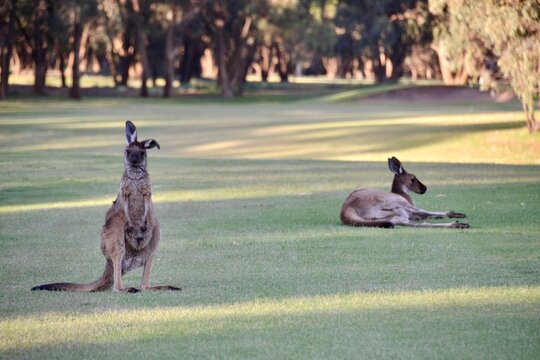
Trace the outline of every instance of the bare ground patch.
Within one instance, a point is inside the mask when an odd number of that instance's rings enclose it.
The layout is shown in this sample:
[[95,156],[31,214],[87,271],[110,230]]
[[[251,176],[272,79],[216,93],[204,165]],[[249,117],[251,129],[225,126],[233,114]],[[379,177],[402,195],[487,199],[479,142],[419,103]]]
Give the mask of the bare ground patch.
[[403,89],[393,90],[365,98],[359,101],[367,102],[378,101],[392,101],[415,102],[445,101],[452,102],[506,102],[515,99],[515,94],[505,92],[493,96],[488,92],[482,92],[475,88],[448,86],[421,86]]

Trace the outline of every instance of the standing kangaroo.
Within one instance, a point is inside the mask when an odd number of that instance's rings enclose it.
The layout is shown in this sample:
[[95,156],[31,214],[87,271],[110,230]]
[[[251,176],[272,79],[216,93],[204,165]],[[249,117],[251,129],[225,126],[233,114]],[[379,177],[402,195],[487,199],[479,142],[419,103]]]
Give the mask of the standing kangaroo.
[[359,189],[351,193],[344,202],[340,214],[343,225],[358,226],[392,228],[396,225],[416,227],[459,228],[469,228],[469,224],[457,222],[443,223],[415,222],[417,220],[432,218],[441,218],[445,216],[451,218],[466,218],[465,214],[452,211],[442,212],[435,212],[423,210],[416,207],[408,192],[412,191],[419,194],[424,194],[427,189],[413,174],[406,172],[398,158],[393,157],[387,160],[389,167],[394,176],[391,193],[374,189]]
[[125,170],[121,180],[120,190],[117,197],[112,206],[107,212],[101,234],[101,248],[106,260],[105,269],[102,276],[97,280],[89,284],[55,283],[36,286],[31,290],[66,291],[87,292],[107,290],[112,286],[115,292],[138,292],[139,290],[131,287],[125,288],[122,283],[122,275],[133,269],[144,266],[142,277],[140,285],[140,291],[149,290],[182,290],[172,286],[150,286],[149,281],[152,262],[160,241],[160,226],[154,211],[151,198],[151,185],[149,175],[146,169],[146,149],[160,148],[159,144],[153,139],[137,141],[137,131],[135,125],[127,120],[125,130],[128,145],[125,150],[124,159]]

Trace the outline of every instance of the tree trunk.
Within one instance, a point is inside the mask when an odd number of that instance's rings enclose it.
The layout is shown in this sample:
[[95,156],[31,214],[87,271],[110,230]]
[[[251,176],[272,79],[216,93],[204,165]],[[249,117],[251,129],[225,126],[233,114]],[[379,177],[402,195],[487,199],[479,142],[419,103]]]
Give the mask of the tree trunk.
[[172,92],[174,77],[174,61],[175,57],[174,34],[174,29],[176,25],[177,16],[176,15],[177,13],[175,8],[174,1],[171,1],[170,8],[171,16],[171,20],[166,31],[165,48],[165,85],[163,89],[163,97],[168,98],[172,96]]
[[333,79],[337,76],[339,67],[338,60],[336,57],[330,57],[322,56],[321,59],[326,72],[326,76],[331,79]]
[[188,84],[192,77],[200,77],[202,74],[202,69],[201,60],[205,52],[206,46],[200,38],[187,35],[183,37],[183,45],[184,49],[179,68],[180,78],[180,82],[183,84]]
[[45,1],[39,1],[37,5],[34,23],[33,44],[33,56],[35,67],[34,93],[42,96],[45,92],[45,84],[47,67],[46,52],[44,41],[45,33],[44,35],[45,20],[47,12],[47,5]]
[[350,74],[352,78],[354,74],[354,60],[352,57],[348,56],[341,56],[339,59],[338,66],[339,64],[337,73],[339,77],[345,79]]
[[224,29],[225,22],[223,18],[217,17],[215,21],[217,41],[216,52],[217,61],[218,67],[219,79],[221,82],[222,90],[224,98],[233,98],[234,96],[233,89],[232,89],[226,61],[226,51]]
[[362,56],[358,56],[357,58],[357,62],[358,66],[357,69],[363,81],[364,80],[368,78],[368,77],[366,69],[366,62],[365,62],[363,57]]
[[278,42],[274,42],[274,48],[276,53],[278,74],[280,78],[280,82],[284,83],[288,82],[289,70],[289,62],[288,57],[285,51],[282,50],[280,45]]
[[0,99],[6,98],[8,94],[9,86],[10,64],[13,51],[14,28],[15,16],[14,4],[10,1],[9,15],[8,19],[9,23],[5,27],[3,23],[2,26],[4,28],[8,30],[3,37],[0,44],[1,48],[0,65],[1,74],[0,83]]
[[259,56],[260,60],[259,62],[261,69],[261,78],[263,82],[267,82],[270,71],[272,64],[272,52],[270,47],[265,45],[264,45],[260,47],[259,52]]
[[243,94],[247,74],[250,65],[253,60],[257,46],[255,39],[249,35],[252,23],[251,17],[247,17],[244,22],[241,33],[236,36],[234,40],[235,48],[234,56],[229,61],[229,65],[231,80],[231,84],[234,94],[238,96]]
[[111,46],[111,50],[106,53],[106,57],[107,63],[108,63],[112,78],[113,78],[114,86],[117,87],[119,83],[118,78],[118,74],[114,50]]
[[450,64],[448,60],[446,50],[444,44],[440,44],[436,46],[432,44],[432,49],[436,52],[439,62],[439,66],[443,80],[444,85],[466,85],[468,77],[468,74],[465,68],[463,59],[460,59],[458,65],[458,70],[453,73],[450,69]]
[[[389,79],[392,83],[393,82],[397,83],[402,76],[404,71],[403,69],[403,65],[405,58],[404,53],[400,51],[399,54],[395,54],[395,55],[390,57],[390,59],[392,67],[392,71]],[[397,52],[397,48],[395,51]]]
[[244,90],[247,74],[254,57],[256,49],[256,45],[254,41],[252,44],[246,46],[238,45],[242,47],[239,57],[235,62],[236,66],[232,83],[234,92],[236,96],[242,95]]
[[523,108],[523,109],[525,113],[527,121],[527,125],[529,133],[535,133],[539,131],[540,129],[540,124],[536,122],[534,108],[534,103],[532,99],[530,101],[530,105],[525,98],[521,100]]
[[129,53],[125,53],[125,55],[119,55],[120,61],[120,85],[125,86],[129,85],[128,84],[129,76],[129,69],[131,66],[134,56],[133,54]]
[[45,91],[46,71],[47,71],[46,66],[40,55],[36,55],[35,63],[34,76],[34,93],[38,95],[45,95]]
[[65,70],[66,67],[65,58],[64,54],[59,53],[61,54],[58,55],[59,59],[59,68],[61,76],[61,86],[62,88],[66,88],[67,86]]
[[184,36],[183,41],[183,49],[184,49],[179,68],[180,78],[181,85],[189,83],[192,75],[193,69],[193,65],[195,54],[195,47],[194,40],[189,36]]
[[109,17],[105,11],[104,20],[105,18],[104,24],[105,32],[109,41],[110,50],[105,52],[106,59],[109,65],[110,72],[113,79],[114,85],[116,88],[119,84],[119,76],[118,71],[117,56],[115,51],[113,30],[112,30]]
[[93,49],[88,46],[90,39],[90,26],[86,26],[82,28],[81,39],[79,49],[79,56],[80,68],[84,68],[86,72],[91,71],[92,63],[92,58],[91,53]]
[[379,54],[378,54],[372,58],[372,64],[375,81],[375,82],[380,83],[385,81],[386,79],[386,62],[383,63],[380,58]]
[[75,16],[75,20],[73,36],[73,53],[72,78],[72,85],[69,94],[70,98],[77,99],[81,99],[80,84],[80,52],[82,36],[82,26],[79,17]]
[[142,73],[141,80],[142,82],[141,87],[141,91],[140,95],[143,97],[148,97],[147,81],[149,74],[151,74],[150,64],[148,58],[146,48],[145,39],[142,27],[142,22],[140,10],[139,1],[137,0],[131,0],[132,5],[134,13],[134,22],[136,34],[136,38],[137,48],[143,68]]

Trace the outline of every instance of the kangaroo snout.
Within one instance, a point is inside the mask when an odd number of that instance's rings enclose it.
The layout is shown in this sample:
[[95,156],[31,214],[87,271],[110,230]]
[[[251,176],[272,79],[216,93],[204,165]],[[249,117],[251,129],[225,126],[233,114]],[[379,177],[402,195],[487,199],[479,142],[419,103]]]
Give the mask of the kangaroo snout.
[[126,155],[125,153],[127,163],[132,166],[139,166],[144,163],[145,154],[144,149],[140,150],[141,149],[136,149],[136,145],[131,145],[131,150],[129,147],[126,151]]

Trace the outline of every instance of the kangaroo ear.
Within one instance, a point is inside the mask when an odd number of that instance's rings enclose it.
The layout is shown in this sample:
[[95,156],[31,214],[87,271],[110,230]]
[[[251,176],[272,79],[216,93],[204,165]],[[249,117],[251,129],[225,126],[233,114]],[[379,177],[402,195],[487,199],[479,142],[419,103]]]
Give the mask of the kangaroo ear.
[[142,142],[145,149],[151,149],[155,147],[156,147],[159,149],[160,149],[160,145],[159,144],[156,140],[152,139],[147,139],[149,140],[145,140]]
[[126,137],[128,145],[132,144],[132,143],[137,141],[137,133],[135,125],[130,121],[128,121],[127,120],[125,129]]
[[396,175],[400,175],[404,173],[404,169],[401,163],[396,157],[393,157],[388,159],[388,164],[390,171]]

